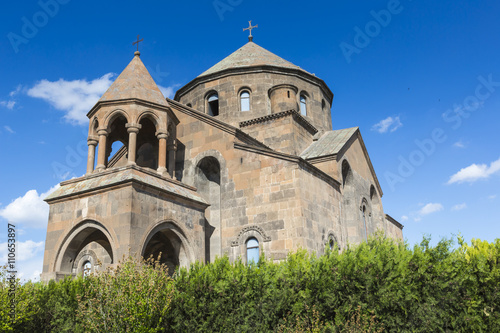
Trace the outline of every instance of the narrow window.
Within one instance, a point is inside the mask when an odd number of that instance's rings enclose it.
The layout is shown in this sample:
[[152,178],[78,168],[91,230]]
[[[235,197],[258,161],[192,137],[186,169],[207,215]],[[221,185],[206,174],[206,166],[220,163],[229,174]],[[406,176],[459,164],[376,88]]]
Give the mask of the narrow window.
[[243,91],[240,96],[241,110],[242,111],[250,111],[250,95],[248,91]]
[[247,248],[247,263],[252,263],[250,262],[258,263],[259,261],[259,244],[258,240],[254,238],[250,238],[247,242],[246,244]]
[[85,277],[89,276],[91,272],[92,266],[90,261],[86,261],[83,265],[82,267],[83,273],[83,277]]
[[362,209],[362,213],[363,221],[365,232],[365,240],[367,240],[367,233],[366,216],[366,206],[363,205]]
[[300,109],[301,115],[305,116],[307,115],[307,111],[306,98],[304,95],[300,95]]
[[330,250],[333,250],[335,242],[334,241],[331,237],[329,241],[329,246]]
[[208,100],[208,114],[211,116],[218,116],[219,114],[219,103],[218,94],[216,93],[212,93],[214,94],[209,95]]

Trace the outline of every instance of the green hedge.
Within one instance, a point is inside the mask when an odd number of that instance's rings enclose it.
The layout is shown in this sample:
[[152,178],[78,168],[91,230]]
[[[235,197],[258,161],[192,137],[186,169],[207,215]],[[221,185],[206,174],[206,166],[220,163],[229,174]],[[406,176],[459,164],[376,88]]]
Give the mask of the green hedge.
[[6,332],[248,332],[500,332],[500,240],[490,243],[474,239],[469,246],[460,237],[456,245],[450,240],[442,240],[435,246],[430,246],[428,238],[412,248],[379,235],[365,243],[347,248],[341,253],[331,252],[319,257],[300,250],[278,264],[262,258],[258,264],[248,266],[239,261],[232,264],[226,256],[210,264],[196,263],[188,269],[180,269],[171,279],[162,265],[138,263],[127,259],[117,270],[104,272],[88,277],[45,284],[29,282],[18,286],[16,297],[16,319],[13,323],[8,316],[8,300],[5,270],[1,271],[0,308],[0,331]]

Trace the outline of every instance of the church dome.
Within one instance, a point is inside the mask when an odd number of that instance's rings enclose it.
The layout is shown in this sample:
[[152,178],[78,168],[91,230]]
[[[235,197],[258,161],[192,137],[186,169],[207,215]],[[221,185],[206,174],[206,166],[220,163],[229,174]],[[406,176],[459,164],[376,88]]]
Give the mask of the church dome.
[[250,41],[188,83],[177,91],[174,99],[201,112],[208,114],[237,127],[243,122],[277,113],[293,110],[300,113],[306,120],[319,130],[330,130],[332,125],[330,111],[333,94],[323,80],[292,63],[263,48],[250,40]]
[[284,68],[302,70],[301,68],[252,42],[249,42],[234,52],[230,55],[198,76],[200,77],[228,70],[260,66],[272,66]]

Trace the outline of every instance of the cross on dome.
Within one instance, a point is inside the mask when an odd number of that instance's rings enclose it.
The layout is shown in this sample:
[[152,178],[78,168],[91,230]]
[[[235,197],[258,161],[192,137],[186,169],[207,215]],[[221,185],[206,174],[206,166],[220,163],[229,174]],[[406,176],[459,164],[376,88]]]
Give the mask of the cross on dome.
[[258,25],[252,26],[251,21],[252,23],[251,19],[250,21],[247,22],[249,22],[249,26],[248,28],[244,28],[243,31],[249,30],[249,37],[248,37],[250,42],[252,42],[253,38],[252,33],[252,29],[257,28],[258,28]]

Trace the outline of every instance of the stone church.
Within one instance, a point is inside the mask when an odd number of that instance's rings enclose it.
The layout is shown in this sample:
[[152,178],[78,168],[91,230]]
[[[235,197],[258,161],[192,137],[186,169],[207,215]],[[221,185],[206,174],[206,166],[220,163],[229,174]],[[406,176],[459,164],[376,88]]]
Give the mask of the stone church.
[[231,260],[256,261],[262,254],[275,260],[283,260],[289,252],[302,248],[320,254],[330,247],[344,247],[349,243],[360,243],[379,229],[390,237],[401,239],[403,226],[384,212],[381,199],[383,193],[358,127],[332,130],[331,112],[333,93],[323,80],[254,43],[251,36],[249,42],[178,90],[173,100],[164,98],[136,51],[132,60],[88,114],[89,119],[87,172],[85,176],[62,182],[60,188],[46,198],[50,208],[45,248],[42,280],[58,279],[64,276],[83,274],[117,263],[125,256],[159,257],[171,269],[198,261],[209,262],[226,254]]

